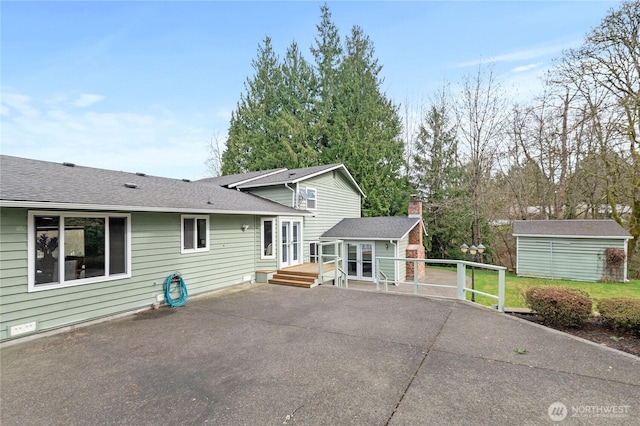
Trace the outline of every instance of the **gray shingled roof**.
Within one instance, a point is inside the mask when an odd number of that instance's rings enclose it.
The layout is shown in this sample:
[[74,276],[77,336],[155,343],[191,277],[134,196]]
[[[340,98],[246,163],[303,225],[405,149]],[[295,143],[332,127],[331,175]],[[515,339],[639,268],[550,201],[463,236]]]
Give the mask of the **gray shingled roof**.
[[216,185],[229,187],[230,186],[234,186],[240,183],[255,179],[260,177],[279,172],[286,170],[286,168],[281,168],[279,169],[271,169],[267,170],[250,172],[206,178],[198,180],[198,182],[204,182],[218,184]]
[[343,164],[330,164],[328,165],[315,166],[295,169],[286,169],[278,173],[269,174],[262,177],[234,185],[230,185],[230,187],[236,186],[240,189],[248,189],[275,185],[294,184],[333,170],[342,170],[343,172],[362,196],[366,196]]
[[419,223],[419,218],[397,217],[369,217],[365,218],[347,218],[342,220],[332,228],[325,232],[321,237],[325,238],[352,239],[381,240],[397,240],[402,238]]
[[340,163],[316,166],[294,169],[274,169],[208,178],[206,178],[198,181],[212,183],[230,188],[247,189],[269,186],[289,184],[294,184],[327,172],[334,170],[341,169],[362,196],[366,196],[344,165]]
[[[33,206],[44,207],[48,204],[54,207],[101,209],[140,211],[158,211],[253,214],[283,214],[294,215],[309,214],[250,194],[221,187],[210,183],[197,181],[193,182],[124,172],[77,166],[72,167],[57,163],[0,155],[0,204],[7,206]],[[136,188],[128,188],[124,184],[136,184]]]
[[630,234],[616,222],[613,220],[522,220],[513,222],[513,236],[534,236],[557,237],[596,238],[631,238]]

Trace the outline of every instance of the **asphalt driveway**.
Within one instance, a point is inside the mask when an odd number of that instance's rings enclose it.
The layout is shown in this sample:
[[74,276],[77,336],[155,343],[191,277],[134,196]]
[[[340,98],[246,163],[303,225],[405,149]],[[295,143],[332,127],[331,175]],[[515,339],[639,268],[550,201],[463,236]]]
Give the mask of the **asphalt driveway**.
[[386,294],[321,286],[313,290],[256,284],[190,300],[185,307],[154,310],[2,348],[0,354],[1,425],[80,424],[119,424],[150,425],[167,424],[273,425],[292,424],[327,425],[354,424],[370,425],[401,424],[550,424],[564,416],[563,424],[640,424],[640,359],[465,302],[397,294]]

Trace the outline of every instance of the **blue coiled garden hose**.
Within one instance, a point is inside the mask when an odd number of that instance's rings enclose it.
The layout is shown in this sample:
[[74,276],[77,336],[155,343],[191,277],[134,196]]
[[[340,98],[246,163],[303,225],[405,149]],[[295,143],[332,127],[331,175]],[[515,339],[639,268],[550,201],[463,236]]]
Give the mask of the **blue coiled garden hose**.
[[[165,282],[164,291],[165,301],[172,307],[176,307],[184,305],[187,302],[188,296],[186,285],[180,273],[176,272],[169,275]],[[174,281],[176,281],[179,287],[180,291],[180,295],[179,299],[175,300],[171,297],[171,286]]]

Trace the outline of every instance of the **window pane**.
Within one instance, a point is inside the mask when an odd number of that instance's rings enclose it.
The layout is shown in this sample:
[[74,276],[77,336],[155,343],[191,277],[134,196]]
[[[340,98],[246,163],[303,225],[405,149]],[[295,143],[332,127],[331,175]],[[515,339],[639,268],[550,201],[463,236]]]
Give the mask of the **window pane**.
[[315,209],[316,207],[316,190],[314,189],[307,189],[307,198],[308,196],[307,203],[307,209]]
[[59,257],[59,217],[45,217],[35,216],[35,245],[36,249],[35,264],[35,284],[54,283],[59,283],[58,265]]
[[105,276],[105,218],[82,218],[68,217],[64,219],[65,228],[64,233],[65,247],[64,246],[65,257],[65,281],[88,277],[92,277]]
[[109,275],[126,273],[126,218],[122,217],[113,217],[109,219],[109,238],[110,252]]
[[272,244],[273,240],[273,221],[269,220],[265,220],[263,223],[263,256],[272,256],[273,252],[273,248]]
[[318,253],[317,249],[318,247],[318,243],[312,242],[311,242],[309,246],[310,260],[311,263],[317,263],[318,261]]
[[183,248],[186,249],[195,249],[194,243],[195,225],[195,219],[191,218],[185,218],[184,221],[184,232],[183,230],[184,235]]
[[206,219],[197,219],[197,248],[206,248],[207,244],[206,237],[206,226],[207,222]]

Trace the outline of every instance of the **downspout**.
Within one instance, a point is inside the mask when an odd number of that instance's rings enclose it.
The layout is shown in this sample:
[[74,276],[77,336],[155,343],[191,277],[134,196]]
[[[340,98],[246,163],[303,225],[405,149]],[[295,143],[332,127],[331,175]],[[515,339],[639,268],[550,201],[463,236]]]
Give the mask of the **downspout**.
[[289,187],[287,183],[285,183],[284,186],[288,189],[292,191],[292,207],[296,209],[298,208],[297,203],[297,194],[296,190],[290,187]]
[[[397,282],[399,281],[399,263],[398,261],[394,261],[394,281]],[[392,257],[396,258],[400,257],[398,255],[398,248],[397,244],[393,242],[390,238],[389,243],[394,246],[394,252]]]

